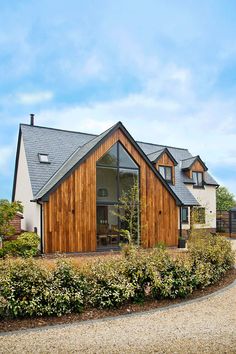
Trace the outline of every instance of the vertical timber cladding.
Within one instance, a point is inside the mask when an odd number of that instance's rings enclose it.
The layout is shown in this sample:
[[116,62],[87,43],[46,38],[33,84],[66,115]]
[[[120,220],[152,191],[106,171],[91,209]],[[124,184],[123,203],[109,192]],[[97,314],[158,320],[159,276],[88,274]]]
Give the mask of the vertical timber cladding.
[[118,129],[97,149],[65,180],[61,184],[55,191],[50,194],[49,201],[44,203],[44,247],[45,253],[62,252],[81,252],[96,251],[96,162],[111,146],[119,140],[125,147],[140,167],[141,211],[141,240],[143,247],[153,247],[160,241],[164,242],[168,245],[177,245],[178,233],[178,208],[174,199],[146,163],[122,132]]
[[186,171],[186,175],[190,178],[192,178],[192,173],[193,171],[204,172],[204,168],[201,163],[197,160],[196,160],[192,166],[191,169]]

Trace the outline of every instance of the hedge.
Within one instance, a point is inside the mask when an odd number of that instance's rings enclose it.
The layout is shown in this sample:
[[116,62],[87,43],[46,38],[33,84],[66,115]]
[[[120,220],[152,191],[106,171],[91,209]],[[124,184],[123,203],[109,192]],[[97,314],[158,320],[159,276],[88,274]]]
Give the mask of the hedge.
[[56,264],[49,266],[46,262],[33,259],[8,259],[0,261],[0,317],[29,317],[54,315],[59,316],[64,314],[80,312],[87,308],[116,308],[128,302],[143,301],[148,298],[161,299],[185,298],[197,288],[203,288],[219,280],[234,264],[234,253],[231,248],[230,242],[220,236],[208,235],[204,237],[193,238],[189,243],[189,252],[181,257],[174,258],[162,247],[147,251],[134,249],[117,258],[99,260],[80,266],[65,258],[59,259]]

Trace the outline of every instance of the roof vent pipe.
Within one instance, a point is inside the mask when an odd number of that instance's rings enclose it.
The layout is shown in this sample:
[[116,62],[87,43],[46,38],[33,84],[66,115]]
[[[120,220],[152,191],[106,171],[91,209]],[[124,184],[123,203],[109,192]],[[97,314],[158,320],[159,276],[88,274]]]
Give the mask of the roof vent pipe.
[[34,126],[34,114],[30,114],[30,125],[33,126]]

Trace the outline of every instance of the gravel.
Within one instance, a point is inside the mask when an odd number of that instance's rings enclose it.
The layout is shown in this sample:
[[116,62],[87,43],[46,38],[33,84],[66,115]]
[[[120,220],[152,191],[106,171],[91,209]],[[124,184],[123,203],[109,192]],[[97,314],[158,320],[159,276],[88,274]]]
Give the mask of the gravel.
[[70,324],[34,330],[20,331],[13,333],[7,333],[0,337],[0,353],[182,353],[236,353],[236,283],[235,285],[216,295],[200,301],[196,301],[172,308],[152,311],[148,313],[136,314],[132,316]]

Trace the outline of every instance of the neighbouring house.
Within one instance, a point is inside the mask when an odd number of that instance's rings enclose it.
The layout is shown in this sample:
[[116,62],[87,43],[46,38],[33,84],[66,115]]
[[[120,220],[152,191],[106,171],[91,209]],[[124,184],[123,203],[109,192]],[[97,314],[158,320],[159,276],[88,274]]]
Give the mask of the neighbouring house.
[[17,238],[21,233],[22,232],[21,223],[23,218],[23,214],[19,212],[17,212],[13,219],[12,219],[9,224],[15,229],[14,235],[10,236],[5,236],[4,239],[7,240],[12,240],[17,239]]
[[24,218],[22,222],[22,228],[29,231],[37,230],[41,238],[41,251],[45,253],[64,252],[87,252],[118,247],[121,237],[118,230],[123,227],[122,221],[114,212],[122,192],[127,190],[136,182],[139,186],[139,198],[142,206],[139,213],[139,236],[143,247],[152,247],[162,241],[169,246],[177,246],[178,236],[190,229],[190,209],[197,213],[196,228],[208,228],[214,232],[216,225],[216,189],[218,184],[208,172],[205,164],[199,156],[193,156],[185,149],[135,141],[120,121],[102,134],[97,135],[38,126],[34,126],[34,118],[32,114],[30,125],[20,123],[12,199],[22,201],[24,208]]

